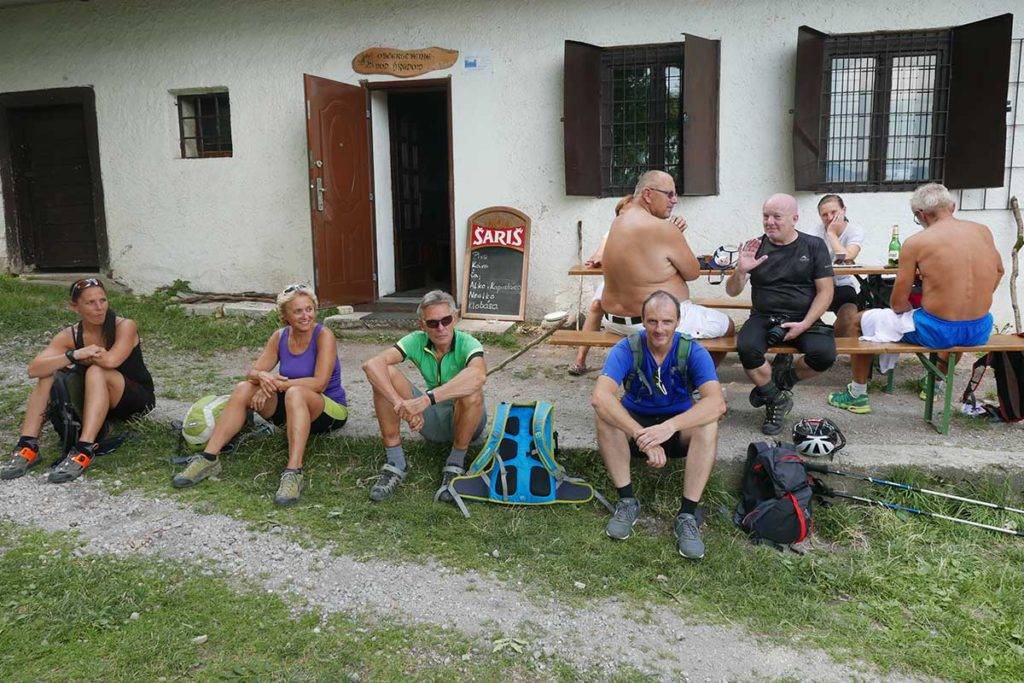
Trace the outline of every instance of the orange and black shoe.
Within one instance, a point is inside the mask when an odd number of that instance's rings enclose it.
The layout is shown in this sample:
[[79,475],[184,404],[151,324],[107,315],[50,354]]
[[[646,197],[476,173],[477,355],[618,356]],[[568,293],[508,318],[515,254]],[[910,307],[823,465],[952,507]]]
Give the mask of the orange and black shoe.
[[70,449],[64,459],[51,470],[48,476],[49,483],[63,483],[75,480],[88,468],[95,457],[94,453],[88,452],[92,449],[86,449],[75,446]]
[[31,468],[37,465],[41,460],[38,449],[27,445],[22,445],[14,448],[9,460],[0,469],[0,479],[5,480],[10,480],[18,478],[22,476]]

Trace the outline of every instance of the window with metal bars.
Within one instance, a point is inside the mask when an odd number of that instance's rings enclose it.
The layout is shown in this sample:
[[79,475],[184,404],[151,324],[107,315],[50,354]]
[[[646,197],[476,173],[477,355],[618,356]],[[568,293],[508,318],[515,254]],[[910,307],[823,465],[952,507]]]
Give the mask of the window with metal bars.
[[949,83],[949,31],[937,31],[833,36],[826,40],[821,130],[824,134],[821,144],[825,151],[825,184],[843,190],[895,190],[910,189],[924,182],[942,181]]
[[1006,14],[947,28],[859,34],[829,34],[804,25],[798,30],[793,138],[794,183],[797,190],[826,191],[906,191],[928,181],[941,182],[950,189],[1001,187],[1005,181],[1003,164],[1006,156],[1006,96],[1009,79],[1012,15]]
[[606,196],[631,193],[640,175],[649,170],[663,170],[674,177],[678,188],[683,188],[681,172],[683,48],[682,43],[607,48],[601,56],[601,173],[602,194]]
[[219,92],[177,95],[177,104],[180,138],[180,146],[182,158],[232,157],[232,149],[229,96],[227,91]]

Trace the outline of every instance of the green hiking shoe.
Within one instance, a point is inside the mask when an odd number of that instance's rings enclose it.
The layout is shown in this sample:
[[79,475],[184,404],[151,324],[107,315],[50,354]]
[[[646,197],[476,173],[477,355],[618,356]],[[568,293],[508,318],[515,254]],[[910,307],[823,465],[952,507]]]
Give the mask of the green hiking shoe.
[[[927,394],[926,387],[927,377],[922,377],[919,381],[918,388],[919,386],[919,399],[923,401],[927,400]],[[945,380],[936,379],[934,389],[934,398],[942,395],[945,390]]]
[[9,460],[0,469],[0,479],[5,480],[9,480],[18,478],[24,475],[28,469],[36,466],[42,461],[39,452],[27,446],[14,449]]
[[305,487],[305,482],[303,473],[290,470],[287,470],[281,474],[279,487],[274,500],[275,504],[282,506],[288,506],[293,504],[299,500],[301,493]]
[[613,515],[606,528],[606,535],[616,540],[626,540],[631,535],[640,513],[640,505],[637,499],[633,497],[621,498],[616,504]]
[[379,502],[386,500],[392,497],[396,488],[406,477],[407,471],[399,468],[389,463],[385,462],[381,469],[378,480],[371,489],[369,496],[372,501]]
[[219,475],[222,469],[219,458],[213,461],[208,461],[201,453],[193,455],[189,460],[188,464],[182,472],[174,476],[172,480],[172,485],[176,488],[182,488],[194,486],[209,477]]
[[846,410],[856,414],[866,414],[871,412],[871,409],[868,395],[853,396],[849,386],[843,391],[829,394],[827,401],[829,405]]
[[698,560],[703,558],[705,554],[705,546],[702,540],[695,515],[687,513],[679,513],[674,522],[674,533],[677,543],[677,550],[682,557],[689,559]]

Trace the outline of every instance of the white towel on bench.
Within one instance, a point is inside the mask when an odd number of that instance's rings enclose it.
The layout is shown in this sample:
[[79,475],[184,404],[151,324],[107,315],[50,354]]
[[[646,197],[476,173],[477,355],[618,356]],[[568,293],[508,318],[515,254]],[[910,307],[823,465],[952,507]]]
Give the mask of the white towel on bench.
[[[908,332],[915,330],[912,310],[902,313],[896,313],[891,309],[871,309],[864,311],[861,320],[861,327],[862,331],[861,340],[873,342],[898,342]],[[888,372],[895,367],[898,361],[899,354],[880,354],[879,359],[879,369],[884,373]]]

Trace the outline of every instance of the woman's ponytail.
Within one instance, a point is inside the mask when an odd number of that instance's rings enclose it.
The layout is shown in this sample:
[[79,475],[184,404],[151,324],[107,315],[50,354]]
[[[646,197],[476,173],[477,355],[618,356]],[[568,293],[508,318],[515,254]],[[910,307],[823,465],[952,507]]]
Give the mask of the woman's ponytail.
[[116,313],[109,307],[102,325],[102,334],[105,348],[109,350],[114,345],[116,337]]

